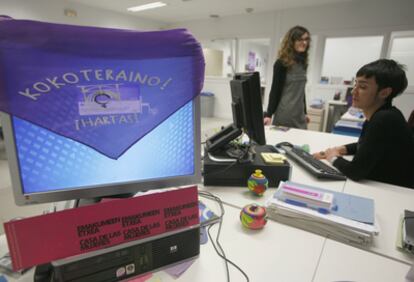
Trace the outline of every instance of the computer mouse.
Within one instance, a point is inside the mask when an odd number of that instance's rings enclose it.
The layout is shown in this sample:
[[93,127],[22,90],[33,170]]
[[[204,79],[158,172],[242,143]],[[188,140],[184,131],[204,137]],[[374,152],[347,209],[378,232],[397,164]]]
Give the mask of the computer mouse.
[[274,146],[277,148],[282,148],[282,146],[291,147],[292,149],[294,145],[288,142],[282,142],[278,143]]

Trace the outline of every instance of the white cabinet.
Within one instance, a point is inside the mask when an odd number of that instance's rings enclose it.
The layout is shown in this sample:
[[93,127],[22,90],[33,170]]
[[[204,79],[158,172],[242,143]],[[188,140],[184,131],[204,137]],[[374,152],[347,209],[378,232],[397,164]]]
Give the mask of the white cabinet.
[[322,129],[324,118],[324,109],[317,109],[308,107],[307,110],[307,114],[310,120],[310,121],[308,124],[308,130],[318,131],[322,131]]

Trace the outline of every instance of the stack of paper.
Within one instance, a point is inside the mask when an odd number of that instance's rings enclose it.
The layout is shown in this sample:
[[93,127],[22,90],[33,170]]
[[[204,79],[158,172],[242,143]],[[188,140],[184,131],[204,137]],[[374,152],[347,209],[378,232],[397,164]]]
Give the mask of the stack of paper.
[[[365,244],[369,244],[373,241],[373,236],[379,234],[379,226],[374,223],[374,203],[372,199],[365,198],[327,190],[292,182],[281,182],[277,191],[266,203],[268,218],[303,229],[337,240],[349,243]],[[283,196],[283,188],[285,185],[289,187],[295,187],[299,189],[308,189],[325,193],[329,193],[333,194],[333,205],[336,207],[328,213],[322,213],[316,210],[301,206],[295,205],[285,201]]]

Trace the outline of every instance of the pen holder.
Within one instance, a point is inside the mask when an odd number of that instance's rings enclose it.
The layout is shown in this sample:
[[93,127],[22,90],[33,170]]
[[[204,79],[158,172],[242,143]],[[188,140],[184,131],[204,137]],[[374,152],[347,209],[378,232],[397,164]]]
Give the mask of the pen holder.
[[268,179],[263,175],[261,170],[257,169],[249,178],[248,181],[248,189],[258,196],[262,196],[264,194],[268,187]]
[[250,229],[260,229],[264,227],[265,226],[267,222],[266,215],[266,209],[263,207],[259,206],[255,204],[251,204],[246,206],[245,206],[240,213],[240,219],[243,226]]

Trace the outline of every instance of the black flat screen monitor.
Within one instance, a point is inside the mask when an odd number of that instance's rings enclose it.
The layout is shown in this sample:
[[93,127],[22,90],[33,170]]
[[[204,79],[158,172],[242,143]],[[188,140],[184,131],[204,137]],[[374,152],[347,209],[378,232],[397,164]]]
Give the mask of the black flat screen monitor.
[[233,123],[236,127],[242,129],[255,144],[264,145],[266,144],[263,120],[263,114],[260,83],[260,76],[258,72],[251,72],[249,73],[239,73],[235,75],[233,80],[230,82],[232,99]]
[[231,105],[233,116],[233,123],[224,128],[219,132],[211,137],[206,142],[206,148],[209,153],[217,155],[232,149],[231,142],[242,135],[243,131],[249,138],[249,145],[254,144],[265,145],[266,143],[263,120],[263,113],[261,96],[260,77],[259,72],[249,72],[247,73],[237,73],[230,82],[232,103]]

